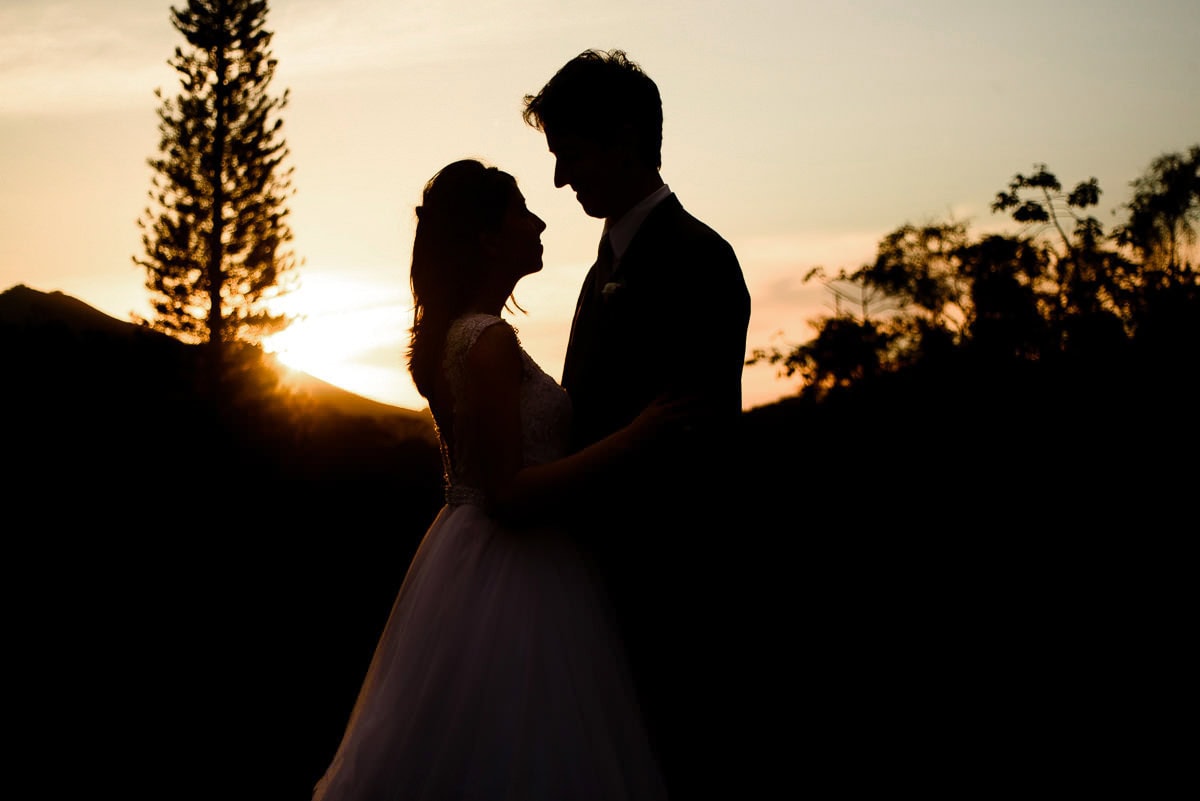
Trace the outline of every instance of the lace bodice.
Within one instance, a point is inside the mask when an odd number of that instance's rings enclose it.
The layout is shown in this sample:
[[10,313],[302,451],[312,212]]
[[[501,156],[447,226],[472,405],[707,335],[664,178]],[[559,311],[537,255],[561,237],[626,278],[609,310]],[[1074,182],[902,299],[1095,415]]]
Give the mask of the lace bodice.
[[[522,348],[520,352],[523,367],[520,391],[522,465],[545,463],[566,454],[571,418],[571,404],[565,390],[538,365]],[[471,314],[459,318],[452,323],[447,334],[444,366],[454,400],[456,417],[465,386],[465,366],[467,354],[483,331],[494,324],[509,325],[500,318],[485,314]],[[447,503],[471,503],[486,506],[485,494],[472,482],[476,457],[470,452],[470,445],[458,438],[449,443],[439,427],[439,436],[444,474],[445,494]]]

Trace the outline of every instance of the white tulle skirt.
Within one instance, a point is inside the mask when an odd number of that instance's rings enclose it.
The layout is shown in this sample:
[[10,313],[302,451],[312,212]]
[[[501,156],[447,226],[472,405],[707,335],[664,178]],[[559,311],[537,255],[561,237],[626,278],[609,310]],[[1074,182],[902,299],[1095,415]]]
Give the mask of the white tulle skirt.
[[314,801],[474,801],[563,801],[661,799],[667,797],[638,712],[622,648],[593,575],[571,542],[553,532],[516,532],[503,529],[473,505],[448,505],[438,514],[415,555],[378,644],[340,746],[314,793]]

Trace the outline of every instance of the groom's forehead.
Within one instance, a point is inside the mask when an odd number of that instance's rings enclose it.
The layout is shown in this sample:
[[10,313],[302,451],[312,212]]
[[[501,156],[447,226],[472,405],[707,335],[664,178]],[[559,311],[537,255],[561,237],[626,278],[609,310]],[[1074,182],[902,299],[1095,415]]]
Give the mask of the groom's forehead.
[[575,133],[558,131],[554,132],[547,131],[546,136],[547,146],[551,153],[559,156],[573,154],[589,149],[589,142],[583,137]]
[[584,157],[607,149],[607,144],[601,139],[576,132],[559,132],[546,132],[546,140],[549,151],[556,156],[562,158],[571,158]]

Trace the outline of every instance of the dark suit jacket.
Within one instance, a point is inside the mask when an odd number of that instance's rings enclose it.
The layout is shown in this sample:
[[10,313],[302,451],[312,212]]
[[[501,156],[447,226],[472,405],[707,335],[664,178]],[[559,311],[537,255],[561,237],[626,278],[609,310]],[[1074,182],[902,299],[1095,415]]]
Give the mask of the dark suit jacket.
[[562,382],[573,402],[576,447],[585,446],[624,426],[659,393],[671,390],[702,393],[716,404],[727,423],[741,415],[741,380],[751,302],[734,249],[715,231],[685,211],[673,193],[652,210],[627,248],[611,281],[619,287],[606,298],[594,289],[590,271],[581,290],[565,360]]
[[[738,481],[746,470],[738,462],[737,433],[741,415],[741,384],[751,300],[733,248],[715,231],[685,211],[673,194],[652,210],[631,241],[610,281],[618,287],[605,298],[595,289],[590,271],[582,287],[566,355],[562,381],[572,400],[575,447],[583,447],[626,425],[661,392],[701,393],[720,411],[713,423],[690,435],[666,440],[620,472],[615,481],[600,484],[603,495],[575,513],[583,541],[591,547],[609,587],[643,697],[664,761],[672,765],[705,764],[694,738],[710,736],[706,725],[695,718],[701,707],[676,691],[693,684],[682,676],[704,679],[720,663],[710,658],[696,664],[697,648],[713,642],[713,628],[731,607],[719,576],[732,567],[723,549],[738,536],[731,520],[744,500]],[[717,693],[707,691],[710,713]]]
[[[653,579],[657,558],[680,559],[677,537],[691,538],[685,558],[701,553],[692,520],[712,524],[714,514],[725,514],[739,500],[729,482],[740,475],[736,436],[741,417],[741,384],[751,303],[740,264],[731,246],[717,232],[687,212],[673,193],[651,211],[629,244],[611,280],[618,288],[605,297],[595,289],[590,271],[581,292],[566,354],[562,382],[572,400],[575,447],[585,446],[624,426],[660,393],[671,391],[704,395],[720,413],[712,424],[694,434],[669,441],[623,470],[615,482],[604,487],[604,497],[581,517],[593,527],[609,569],[634,570],[627,556],[631,547],[644,557],[636,560]],[[644,526],[654,533],[645,537],[637,530]]]

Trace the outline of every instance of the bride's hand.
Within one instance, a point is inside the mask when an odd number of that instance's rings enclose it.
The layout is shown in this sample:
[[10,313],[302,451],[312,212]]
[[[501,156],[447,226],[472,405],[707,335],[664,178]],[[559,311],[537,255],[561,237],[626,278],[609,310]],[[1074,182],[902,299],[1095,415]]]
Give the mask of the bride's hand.
[[694,396],[684,396],[665,394],[659,396],[644,409],[632,423],[632,427],[640,438],[652,438],[665,435],[685,435],[691,433],[700,427],[706,417],[706,409],[702,401]]

